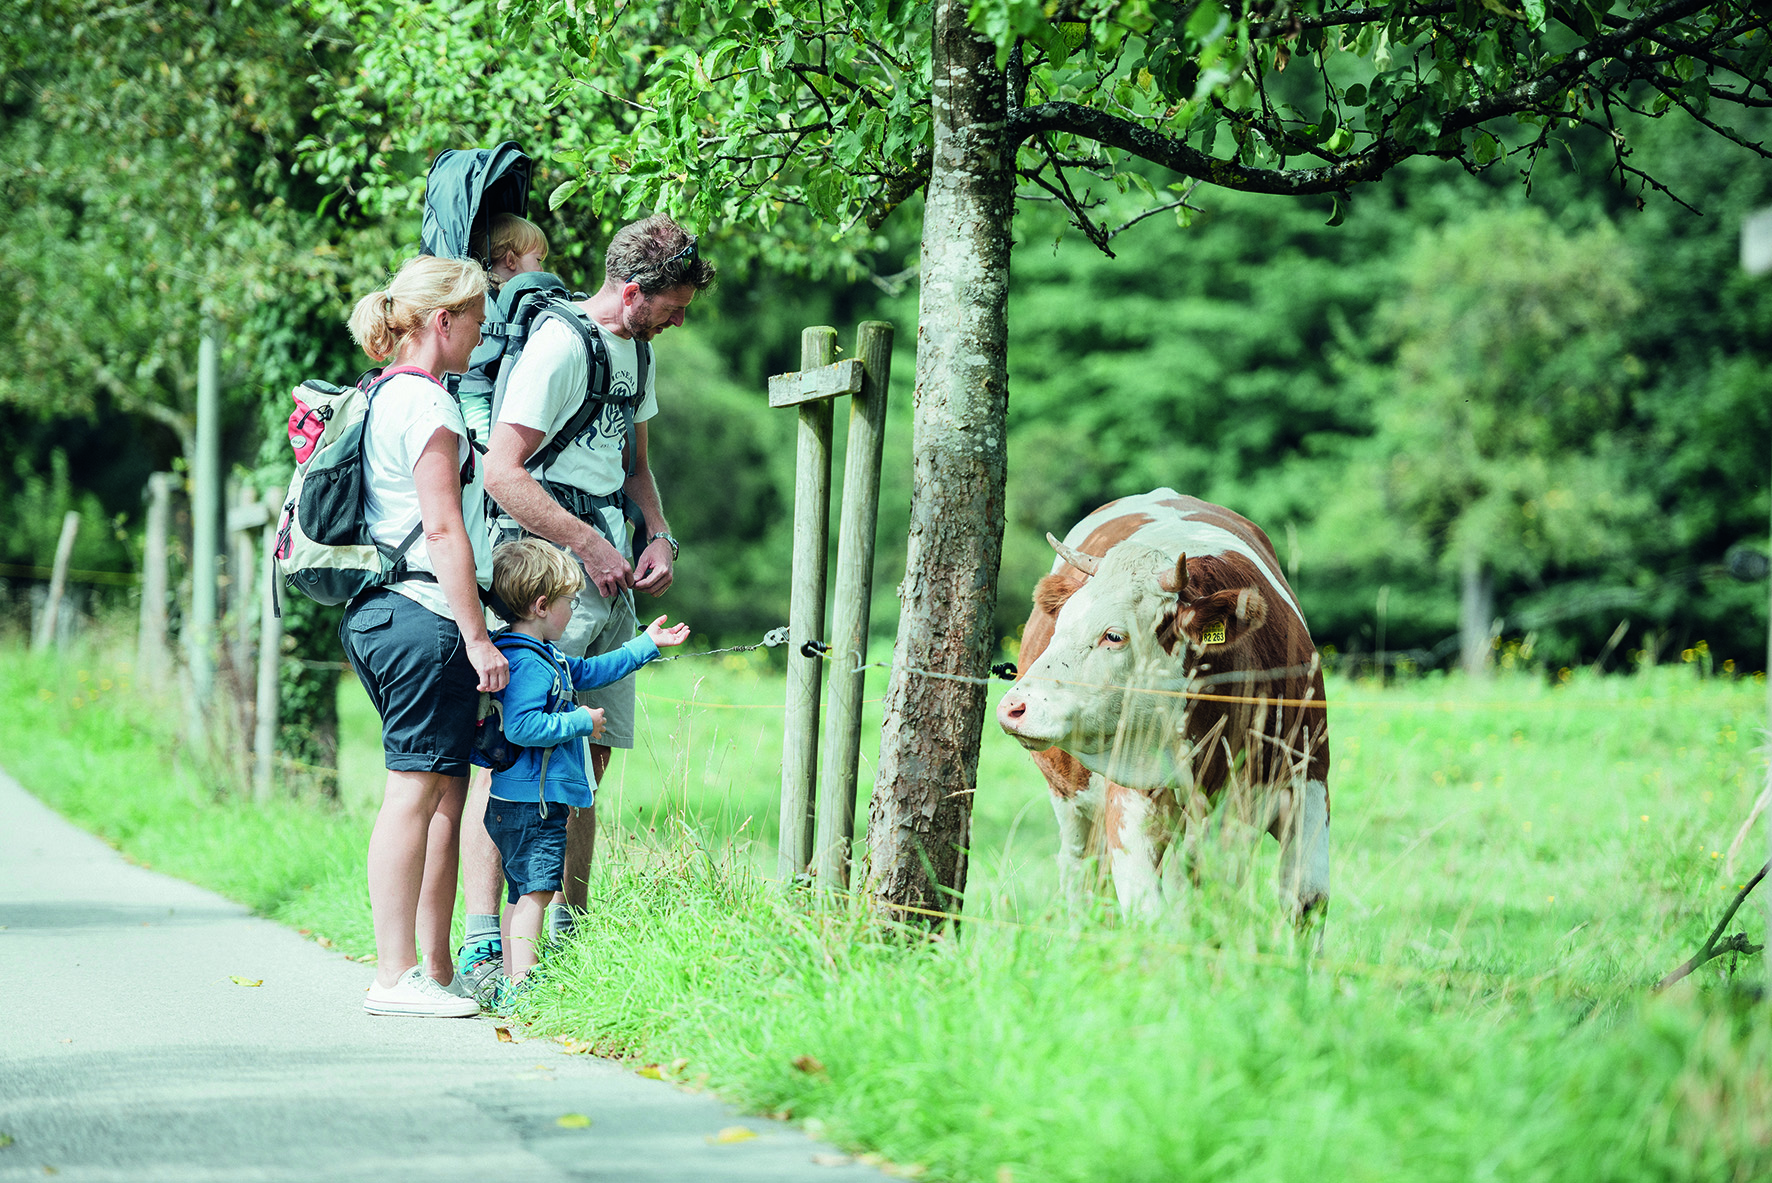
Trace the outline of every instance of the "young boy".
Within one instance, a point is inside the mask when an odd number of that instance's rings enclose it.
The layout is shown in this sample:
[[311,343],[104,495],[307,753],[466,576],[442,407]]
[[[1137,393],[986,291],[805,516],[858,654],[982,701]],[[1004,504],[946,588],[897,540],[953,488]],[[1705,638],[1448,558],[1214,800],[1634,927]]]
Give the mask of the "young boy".
[[[484,324],[491,325],[501,324],[505,316],[496,299],[499,288],[516,275],[539,270],[548,253],[548,242],[542,230],[531,221],[513,214],[499,214],[492,219],[488,235],[489,283]],[[496,362],[502,358],[503,342],[488,336],[470,359],[469,371],[461,380],[459,392],[464,421],[483,445],[489,439],[492,395],[496,377]]]
[[510,941],[503,958],[510,988],[515,989],[535,963],[545,917],[551,932],[563,931],[569,922],[562,895],[568,808],[591,808],[594,796],[582,740],[600,735],[603,711],[576,705],[572,690],[600,687],[616,681],[658,656],[661,647],[681,645],[690,634],[686,623],[667,628],[661,615],[639,636],[607,654],[584,659],[565,656],[551,644],[564,632],[585,577],[573,556],[545,541],[532,538],[502,544],[493,553],[493,589],[521,618],[493,638],[510,662],[509,685],[493,696],[503,702],[503,727],[507,740],[526,749],[510,769],[493,773],[485,826],[501,856],[508,887]]

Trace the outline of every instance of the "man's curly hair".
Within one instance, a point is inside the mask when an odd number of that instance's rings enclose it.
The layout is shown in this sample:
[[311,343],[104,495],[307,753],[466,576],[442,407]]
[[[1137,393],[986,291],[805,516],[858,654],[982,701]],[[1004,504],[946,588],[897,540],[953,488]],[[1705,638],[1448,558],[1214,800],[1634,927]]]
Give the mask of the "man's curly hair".
[[700,293],[714,282],[716,267],[701,256],[696,239],[667,215],[659,214],[621,228],[612,238],[605,255],[605,280],[636,283],[648,297],[686,283]]

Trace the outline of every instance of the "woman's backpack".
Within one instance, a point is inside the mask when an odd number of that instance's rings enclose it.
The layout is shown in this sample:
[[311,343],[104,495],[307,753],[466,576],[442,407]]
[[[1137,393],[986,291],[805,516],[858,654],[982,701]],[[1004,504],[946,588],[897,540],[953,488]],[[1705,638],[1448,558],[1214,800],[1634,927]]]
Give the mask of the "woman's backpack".
[[369,588],[404,580],[436,581],[431,573],[409,569],[404,557],[422,533],[422,523],[417,524],[398,547],[390,548],[371,539],[365,514],[364,440],[370,406],[382,383],[401,373],[419,374],[434,382],[436,378],[420,368],[407,366],[367,374],[353,387],[339,387],[318,379],[306,380],[292,391],[296,406],[290,418],[289,437],[298,462],[279,524],[275,560],[285,582],[323,605],[343,604]]

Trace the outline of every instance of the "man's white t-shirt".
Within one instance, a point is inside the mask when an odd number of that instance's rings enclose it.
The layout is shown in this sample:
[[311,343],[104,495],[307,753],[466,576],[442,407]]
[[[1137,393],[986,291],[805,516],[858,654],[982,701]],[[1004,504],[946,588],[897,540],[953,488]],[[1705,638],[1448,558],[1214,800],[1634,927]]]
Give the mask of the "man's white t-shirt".
[[[365,513],[371,538],[396,550],[421,519],[414,475],[416,460],[440,426],[457,436],[457,464],[465,464],[474,453],[468,443],[462,413],[454,398],[439,383],[419,374],[401,374],[387,380],[376,391],[369,410],[364,447],[366,486]],[[485,521],[482,468],[476,455],[471,479],[464,483],[461,508],[472,548],[476,581],[482,589],[491,585],[491,546]],[[389,586],[446,618],[452,615],[440,584],[428,581],[400,581]],[[404,556],[410,569],[436,573],[422,532]]]
[[[543,319],[511,372],[496,420],[542,431],[544,447],[577,411],[587,390],[588,372],[583,339],[570,327],[552,316]],[[606,403],[596,417],[537,475],[553,483],[570,486],[595,495],[611,495],[624,485],[626,477],[623,455],[627,437],[621,410],[612,403]],[[631,398],[638,381],[637,343],[620,337],[598,325],[611,367],[610,398]],[[636,424],[657,415],[655,367],[649,365],[644,396],[633,415]]]

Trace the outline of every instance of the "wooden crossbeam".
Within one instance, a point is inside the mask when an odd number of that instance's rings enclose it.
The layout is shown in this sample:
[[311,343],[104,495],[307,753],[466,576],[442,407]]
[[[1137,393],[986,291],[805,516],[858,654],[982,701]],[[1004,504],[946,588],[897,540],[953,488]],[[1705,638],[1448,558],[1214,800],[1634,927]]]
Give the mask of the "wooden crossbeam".
[[792,373],[770,376],[768,384],[769,405],[773,408],[795,406],[857,393],[862,389],[864,370],[861,358],[851,358],[830,364]]

